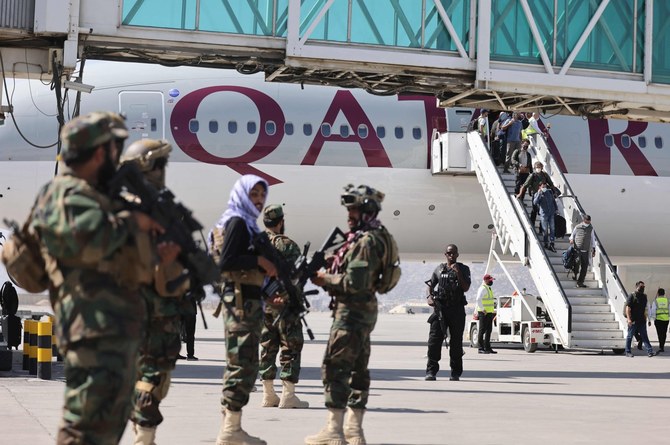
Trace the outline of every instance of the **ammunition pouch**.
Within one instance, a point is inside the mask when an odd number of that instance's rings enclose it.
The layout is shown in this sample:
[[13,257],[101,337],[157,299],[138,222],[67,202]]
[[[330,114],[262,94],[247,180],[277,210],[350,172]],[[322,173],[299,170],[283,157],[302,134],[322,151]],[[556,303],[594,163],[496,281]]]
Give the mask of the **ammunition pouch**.
[[[222,273],[222,275],[227,284],[234,284],[234,311],[233,313],[236,318],[241,320],[244,316],[243,299],[241,287],[243,285],[251,285],[261,287],[264,282],[265,275],[256,269],[251,270],[233,271],[226,271]],[[227,294],[225,290],[223,299],[228,308],[233,301],[229,301],[233,296]]]

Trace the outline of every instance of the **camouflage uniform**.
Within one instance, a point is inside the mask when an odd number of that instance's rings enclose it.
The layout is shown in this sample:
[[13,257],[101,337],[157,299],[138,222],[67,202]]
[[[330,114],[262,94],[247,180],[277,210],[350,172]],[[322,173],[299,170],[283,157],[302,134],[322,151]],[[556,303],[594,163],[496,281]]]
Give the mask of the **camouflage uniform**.
[[[265,305],[263,330],[261,336],[261,354],[259,371],[261,380],[273,380],[276,376],[277,367],[275,360],[281,346],[280,362],[281,366],[280,379],[295,383],[299,380],[301,352],[304,344],[302,325],[300,320],[296,315],[286,314],[277,324],[273,323],[281,313],[283,308],[269,305]],[[289,262],[294,263],[299,258],[301,253],[298,245],[287,236],[280,234],[276,234],[270,230],[265,230],[272,244]],[[283,218],[283,212],[280,206],[268,206],[264,213],[264,217],[273,220]]]
[[[189,280],[184,281],[177,289],[168,292],[166,283],[179,277],[184,269],[180,263],[176,262],[168,265],[160,264],[156,266],[153,283],[142,288],[142,294],[146,301],[148,318],[146,337],[141,345],[138,363],[139,371],[134,393],[134,408],[130,418],[132,422],[143,427],[153,428],[164,421],[159,409],[160,402],[166,397],[171,380],[171,371],[175,368],[177,357],[181,348],[180,336],[181,318],[183,301],[182,297],[189,289]],[[121,159],[122,163],[132,162],[136,163],[147,179],[158,191],[166,186],[164,180],[165,165],[172,148],[166,141],[144,139],[129,146]],[[136,443],[143,443],[136,435]],[[160,159],[161,164],[158,168],[154,168]],[[151,437],[156,433],[151,431]]]
[[375,326],[378,312],[375,284],[382,269],[381,259],[384,254],[384,244],[380,241],[379,228],[367,231],[360,231],[350,235],[353,239],[336,254],[342,258],[341,266],[334,273],[326,275],[326,284],[324,288],[335,298],[334,318],[322,366],[322,378],[325,388],[326,407],[331,408],[342,409],[348,406],[357,409],[365,409],[368,399],[370,380],[368,365],[370,353],[370,336]]
[[[63,416],[57,439],[58,444],[104,444],[119,443],[131,409],[131,397],[136,367],[136,356],[146,315],[144,302],[137,290],[142,277],[131,275],[148,269],[132,262],[128,254],[138,252],[135,221],[127,212],[115,213],[108,197],[67,168],[39,192],[37,209],[31,224],[39,234],[48,253],[47,268],[50,278],[50,297],[53,305],[58,346],[65,360],[66,385]],[[65,126],[61,137],[65,142],[63,157],[68,163],[77,158],[77,153],[93,149],[111,140],[109,119],[94,115],[88,115],[72,121]]]

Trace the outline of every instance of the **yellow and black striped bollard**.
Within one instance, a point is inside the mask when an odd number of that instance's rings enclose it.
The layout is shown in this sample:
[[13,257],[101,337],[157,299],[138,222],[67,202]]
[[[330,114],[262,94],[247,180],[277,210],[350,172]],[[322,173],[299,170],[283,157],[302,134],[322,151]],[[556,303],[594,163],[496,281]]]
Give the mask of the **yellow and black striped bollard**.
[[52,336],[51,340],[52,348],[52,357],[56,357],[57,361],[61,362],[63,359],[58,350],[58,349],[55,332],[55,318],[52,314],[48,316],[52,324]]
[[30,352],[29,341],[30,334],[29,330],[30,323],[32,323],[32,320],[28,319],[24,320],[23,341],[23,356],[22,369],[28,371],[29,369],[29,356]]
[[51,370],[52,350],[51,346],[52,334],[52,325],[51,321],[38,321],[37,346],[37,376],[42,379],[47,380],[51,380]]
[[31,320],[29,327],[29,375],[37,375],[37,339],[38,335],[37,331],[38,325],[38,321]]

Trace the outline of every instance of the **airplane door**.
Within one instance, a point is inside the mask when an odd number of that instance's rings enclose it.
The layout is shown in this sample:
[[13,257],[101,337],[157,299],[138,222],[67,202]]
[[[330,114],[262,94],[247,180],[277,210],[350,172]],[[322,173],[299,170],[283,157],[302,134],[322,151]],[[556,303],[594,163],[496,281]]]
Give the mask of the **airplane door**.
[[162,92],[156,91],[123,91],[119,93],[119,106],[120,112],[126,116],[126,122],[129,132],[129,136],[126,145],[140,139],[146,138],[159,139],[165,139],[165,120],[164,97]]

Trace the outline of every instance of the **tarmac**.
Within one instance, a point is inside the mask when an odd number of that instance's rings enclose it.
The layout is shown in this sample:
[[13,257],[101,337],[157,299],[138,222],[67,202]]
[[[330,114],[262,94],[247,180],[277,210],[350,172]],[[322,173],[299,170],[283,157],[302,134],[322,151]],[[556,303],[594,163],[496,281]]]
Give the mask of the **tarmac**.
[[[372,381],[364,428],[368,443],[390,445],[499,444],[582,444],[667,443],[670,431],[667,412],[670,400],[670,354],[649,358],[640,350],[633,359],[606,351],[553,351],[541,349],[531,355],[518,345],[495,345],[498,355],[479,355],[476,349],[465,347],[464,374],[459,382],[449,381],[448,355],[444,354],[436,381],[425,381],[426,343],[428,333],[427,314],[380,314],[372,339],[370,367]],[[214,444],[220,423],[221,378],[225,365],[223,325],[206,310],[209,327],[207,331],[198,319],[195,350],[200,361],[179,361],[174,372],[170,393],[160,406],[166,420],[159,426],[156,443],[160,445]],[[305,436],[318,432],[325,423],[326,415],[320,369],[331,320],[328,313],[308,314],[308,321],[316,337],[314,341],[307,340],[303,351],[301,379],[296,388],[298,396],[310,403],[310,409],[290,410],[261,407],[262,389],[259,381],[242,416],[242,426],[248,433],[261,437],[271,445],[303,444]],[[61,411],[64,383],[62,363],[53,362],[53,380],[45,381],[29,376],[22,370],[20,353],[16,353],[13,372],[0,372],[0,444],[54,444]],[[127,427],[120,444],[133,444],[131,427]],[[651,345],[657,346],[653,325],[650,329]],[[276,379],[275,386],[280,391],[280,382]]]

